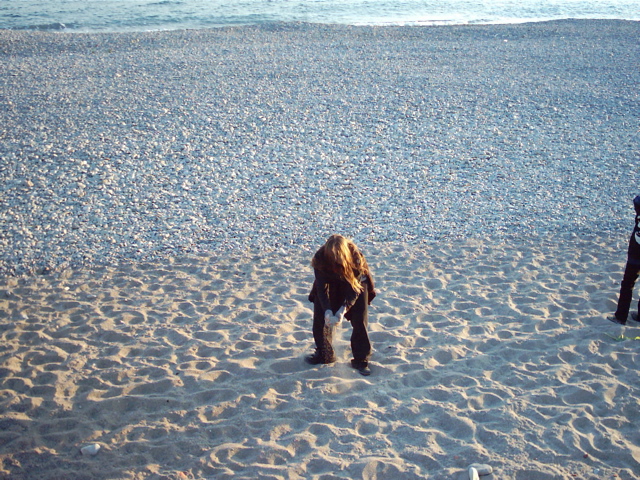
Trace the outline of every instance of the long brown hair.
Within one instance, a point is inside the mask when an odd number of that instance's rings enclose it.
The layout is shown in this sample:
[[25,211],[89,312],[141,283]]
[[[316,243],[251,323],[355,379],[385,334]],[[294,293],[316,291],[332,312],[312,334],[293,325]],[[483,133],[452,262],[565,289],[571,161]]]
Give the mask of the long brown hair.
[[346,280],[356,292],[361,293],[364,289],[359,276],[369,274],[369,268],[363,255],[355,244],[350,240],[338,234],[335,234],[330,236],[324,245],[317,251],[312,260],[312,266],[318,270],[329,271],[333,272]]

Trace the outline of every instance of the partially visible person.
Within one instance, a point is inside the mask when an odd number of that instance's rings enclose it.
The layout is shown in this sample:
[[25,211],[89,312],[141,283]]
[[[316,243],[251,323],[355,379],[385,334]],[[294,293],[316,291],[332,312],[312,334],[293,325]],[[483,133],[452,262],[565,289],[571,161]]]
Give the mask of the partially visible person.
[[367,330],[368,322],[368,306],[376,295],[372,276],[365,258],[356,245],[350,240],[340,235],[332,235],[314,255],[311,263],[314,269],[315,278],[309,299],[314,305],[313,326],[312,330],[316,348],[315,353],[305,358],[306,362],[312,365],[333,363],[337,360],[332,346],[333,336],[333,327],[346,318],[351,322],[352,332],[350,340],[353,356],[351,366],[367,377],[371,372],[368,364],[372,349]]
[[[614,315],[607,318],[613,322],[622,325],[626,325],[632,299],[633,289],[640,273],[640,194],[634,198],[633,202],[636,214],[635,219],[635,225],[629,243],[627,261],[621,285],[617,309]],[[638,312],[631,313],[631,318],[636,321],[640,321],[640,299],[638,305]]]

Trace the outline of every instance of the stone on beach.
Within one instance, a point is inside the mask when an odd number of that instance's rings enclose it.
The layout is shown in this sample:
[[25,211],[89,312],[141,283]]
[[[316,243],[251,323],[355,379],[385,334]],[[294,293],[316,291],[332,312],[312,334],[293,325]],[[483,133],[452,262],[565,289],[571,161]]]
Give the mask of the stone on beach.
[[101,448],[99,444],[95,443],[82,447],[80,450],[82,454],[82,455],[91,456],[95,456]]

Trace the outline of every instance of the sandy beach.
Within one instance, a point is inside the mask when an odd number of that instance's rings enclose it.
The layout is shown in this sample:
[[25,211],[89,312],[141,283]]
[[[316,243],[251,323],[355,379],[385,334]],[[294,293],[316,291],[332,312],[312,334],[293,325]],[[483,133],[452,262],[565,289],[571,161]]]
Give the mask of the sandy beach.
[[[3,316],[1,474],[10,479],[265,478],[465,478],[467,465],[479,462],[493,466],[495,479],[637,479],[640,454],[638,429],[638,341],[614,338],[640,336],[638,327],[617,327],[604,320],[603,312],[613,312],[621,245],[604,241],[551,239],[542,243],[498,244],[475,242],[415,249],[400,245],[366,253],[376,267],[379,294],[371,308],[372,376],[364,378],[349,367],[348,326],[338,329],[337,364],[318,368],[305,365],[302,357],[311,351],[308,252],[295,256],[180,257],[162,263],[137,263],[60,275],[5,280],[0,307]],[[82,456],[79,448],[96,442],[102,447],[96,456]]]
[[[632,199],[640,185],[638,121],[640,74],[640,24],[620,21],[566,21],[525,25],[429,28],[390,28],[287,25],[210,30],[116,34],[63,34],[0,31],[0,176],[4,185],[0,200],[0,479],[107,479],[468,479],[467,466],[479,462],[493,469],[483,480],[640,479],[640,323],[621,328],[605,320],[614,311],[633,219]],[[370,309],[371,377],[363,377],[349,367],[349,324],[337,327],[336,364],[311,368],[302,358],[312,350],[310,289],[312,252],[334,231],[355,238],[369,261],[379,292]],[[98,444],[94,455],[80,449]]]

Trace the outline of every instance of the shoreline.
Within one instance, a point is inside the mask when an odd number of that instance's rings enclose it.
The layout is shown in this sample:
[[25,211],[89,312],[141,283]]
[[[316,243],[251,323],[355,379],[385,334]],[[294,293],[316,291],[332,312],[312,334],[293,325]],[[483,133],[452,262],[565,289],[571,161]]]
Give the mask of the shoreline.
[[266,29],[291,26],[297,28],[307,26],[311,27],[330,28],[341,27],[352,28],[428,28],[505,26],[530,25],[569,22],[640,22],[640,18],[636,19],[630,18],[610,18],[602,17],[582,18],[570,17],[556,18],[524,19],[468,22],[453,23],[446,20],[438,21],[413,22],[401,23],[388,22],[372,23],[332,23],[297,21],[267,21],[259,23],[219,24],[204,26],[158,27],[146,29],[141,29],[134,27],[119,29],[85,29],[73,27],[69,28],[58,22],[48,25],[30,28],[23,27],[19,28],[0,28],[0,31],[11,32],[25,32],[40,33],[94,35],[142,34],[205,31],[209,30],[253,28]]

